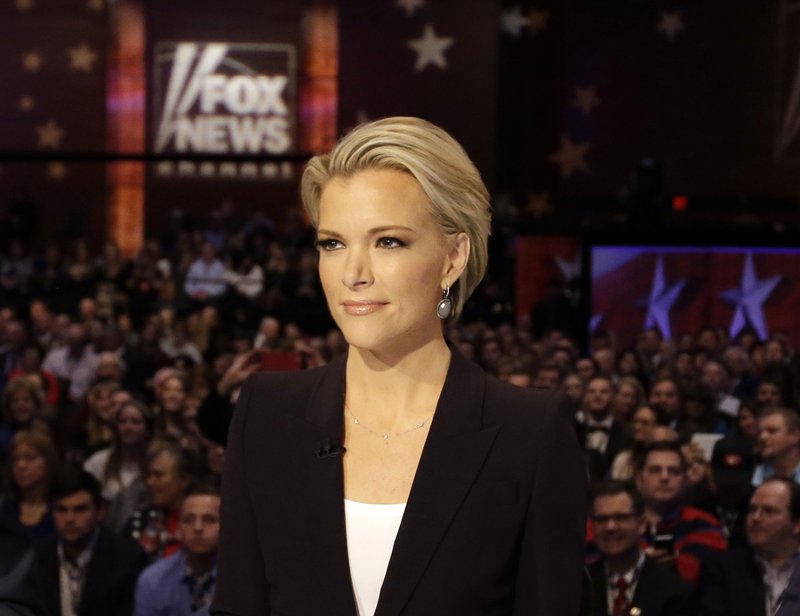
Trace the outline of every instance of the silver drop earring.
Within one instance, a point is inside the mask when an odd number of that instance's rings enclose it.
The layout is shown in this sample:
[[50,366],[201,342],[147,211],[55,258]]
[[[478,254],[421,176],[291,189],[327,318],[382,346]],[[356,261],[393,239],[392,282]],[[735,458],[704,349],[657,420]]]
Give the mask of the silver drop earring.
[[449,296],[450,287],[448,286],[443,292],[443,297],[438,303],[436,309],[437,316],[442,320],[446,319],[451,315],[452,311],[452,302]]

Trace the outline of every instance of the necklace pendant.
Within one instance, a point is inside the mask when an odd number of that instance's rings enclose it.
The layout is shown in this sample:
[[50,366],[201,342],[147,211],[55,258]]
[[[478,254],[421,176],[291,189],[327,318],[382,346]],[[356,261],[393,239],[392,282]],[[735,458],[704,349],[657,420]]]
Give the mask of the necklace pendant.
[[384,440],[387,441],[388,441],[390,435],[388,434],[384,434],[383,437]]

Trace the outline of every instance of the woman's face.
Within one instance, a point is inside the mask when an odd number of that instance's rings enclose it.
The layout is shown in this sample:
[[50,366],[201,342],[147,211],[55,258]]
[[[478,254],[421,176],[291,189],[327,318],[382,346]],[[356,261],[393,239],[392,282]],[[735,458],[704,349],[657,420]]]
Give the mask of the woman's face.
[[329,181],[321,194],[318,235],[320,277],[331,313],[350,345],[366,350],[416,348],[421,344],[442,336],[441,322],[436,315],[436,307],[442,296],[442,289],[456,280],[465,266],[469,250],[469,240],[463,232],[451,241],[444,237],[429,211],[429,203],[419,184],[411,175],[393,170],[378,169],[362,171],[349,178],[335,178]]
[[164,382],[161,388],[162,407],[167,412],[177,412],[182,410],[186,396],[185,390],[182,382],[179,378],[171,377]]
[[115,407],[113,402],[111,392],[104,388],[96,389],[91,395],[90,400],[90,411],[92,415],[96,417],[101,421],[109,424],[112,420]]
[[179,476],[176,461],[170,454],[162,453],[153,458],[148,467],[146,482],[149,492],[152,505],[157,508],[170,509],[178,506],[189,481]]
[[143,443],[149,436],[145,421],[140,412],[135,406],[123,406],[118,415],[116,424],[120,441],[122,445],[131,446]]
[[624,416],[630,416],[634,409],[637,401],[637,392],[635,388],[628,384],[622,384],[619,388],[615,396],[615,405],[618,411]]
[[10,411],[12,419],[18,424],[26,425],[30,423],[36,412],[36,405],[34,397],[28,392],[23,390],[18,390],[11,395],[10,406]]
[[648,407],[641,407],[634,413],[632,421],[633,433],[633,437],[636,442],[650,442],[653,436],[653,432],[656,426],[656,417],[654,412]]
[[638,362],[636,356],[632,353],[626,353],[621,356],[619,363],[619,371],[622,376],[637,374],[638,366]]
[[12,473],[14,482],[17,487],[24,490],[38,485],[45,481],[47,470],[47,464],[43,455],[36,449],[26,443],[20,443],[13,451],[11,455]]
[[758,423],[754,413],[749,407],[741,407],[739,411],[737,419],[739,428],[742,435],[755,438],[758,436]]
[[564,378],[563,387],[564,393],[572,399],[572,400],[579,401],[583,398],[584,390],[583,382],[580,376],[572,374]]

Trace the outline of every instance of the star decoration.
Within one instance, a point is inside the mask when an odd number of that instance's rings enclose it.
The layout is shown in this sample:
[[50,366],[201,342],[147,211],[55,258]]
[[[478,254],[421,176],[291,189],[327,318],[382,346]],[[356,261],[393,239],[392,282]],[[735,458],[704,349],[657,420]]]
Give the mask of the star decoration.
[[88,0],[87,5],[91,10],[98,12],[102,11],[104,7],[104,0]]
[[535,35],[548,29],[548,24],[549,12],[546,10],[539,10],[534,8],[529,11],[528,16],[529,27],[532,33]]
[[23,68],[28,71],[33,72],[38,71],[41,67],[43,63],[43,59],[41,55],[36,51],[32,51],[23,55]]
[[685,28],[680,11],[677,10],[669,12],[663,10],[660,14],[660,19],[657,30],[663,33],[669,41],[673,41],[678,34],[685,29]]
[[550,156],[549,161],[557,165],[561,168],[562,177],[566,178],[578,171],[588,172],[591,169],[584,159],[589,148],[589,143],[573,143],[569,137],[565,136],[562,139],[561,149]]
[[422,8],[425,4],[425,0],[396,0],[395,4],[399,7],[404,9],[409,17],[412,17],[417,8]]
[[578,108],[580,108],[584,115],[589,116],[593,110],[601,102],[597,94],[596,88],[592,87],[580,88],[580,87],[576,89],[576,99],[574,103]]
[[553,210],[549,194],[545,192],[541,193],[530,193],[525,209],[529,213],[533,214],[535,218],[540,218],[547,214],[551,213]]
[[758,279],[751,254],[747,252],[739,288],[729,290],[721,293],[721,297],[735,307],[734,315],[729,330],[729,335],[733,338],[749,323],[754,329],[761,340],[766,340],[768,336],[768,331],[762,306],[780,281],[782,276],[776,275],[767,279]]
[[30,111],[35,106],[35,102],[33,97],[29,95],[25,95],[20,98],[18,104],[18,108],[23,111]]
[[49,178],[56,181],[60,181],[66,176],[67,172],[66,165],[61,162],[53,162],[48,165],[47,173]]
[[663,260],[660,255],[657,261],[647,305],[647,313],[644,328],[650,328],[656,325],[666,340],[671,338],[671,331],[669,315],[672,306],[675,302],[686,284],[686,279],[682,279],[670,286],[666,285],[663,267]]
[[444,54],[444,50],[451,46],[455,40],[451,37],[437,37],[432,25],[427,24],[421,38],[408,41],[408,46],[414,50],[417,54],[417,58],[415,66],[415,71],[420,71],[430,64],[434,65],[445,71],[448,65]]
[[38,134],[38,147],[43,148],[59,149],[61,141],[65,135],[65,131],[59,127],[53,119],[50,119],[46,124],[36,127],[36,130]]
[[91,72],[94,64],[97,59],[98,54],[90,48],[86,42],[82,42],[80,46],[75,48],[69,48],[68,53],[70,57],[70,70],[77,71]]
[[530,19],[522,15],[522,12],[519,6],[514,7],[501,13],[501,29],[510,35],[515,38],[519,38],[521,34],[522,28],[527,27],[530,23]]
[[17,8],[20,12],[26,12],[32,9],[35,4],[35,0],[15,0],[15,4]]

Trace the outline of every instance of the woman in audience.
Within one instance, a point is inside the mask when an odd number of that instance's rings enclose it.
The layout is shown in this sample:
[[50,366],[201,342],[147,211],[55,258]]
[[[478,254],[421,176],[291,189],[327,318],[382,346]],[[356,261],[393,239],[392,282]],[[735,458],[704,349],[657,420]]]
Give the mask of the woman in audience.
[[127,522],[122,534],[137,541],[152,561],[173,554],[181,547],[177,533],[180,505],[194,478],[192,460],[176,441],[165,439],[157,439],[151,443],[146,452],[146,483],[149,500],[149,505],[136,511]]
[[617,390],[612,402],[612,411],[616,420],[628,425],[632,418],[634,411],[644,403],[645,399],[645,392],[640,382],[635,378],[631,376],[623,376],[618,383]]
[[35,429],[49,432],[49,426],[44,419],[45,395],[38,383],[33,378],[22,376],[8,382],[2,395],[2,423],[0,423],[0,458],[4,457],[4,452],[8,451],[9,446],[15,434],[21,430]]
[[177,370],[165,377],[157,387],[156,392],[158,434],[180,439],[186,434],[186,426],[183,414],[187,396],[187,383]]
[[146,450],[155,429],[155,415],[147,405],[135,400],[129,400],[123,404],[112,424],[114,428],[113,442],[110,446],[95,453],[84,463],[84,469],[96,477],[103,487],[103,497],[111,503],[123,489],[127,487],[144,474],[143,470]]
[[634,445],[620,452],[613,461],[610,473],[612,479],[621,480],[628,480],[633,478],[637,462],[639,456],[643,454],[646,446],[654,440],[656,427],[668,425],[668,419],[665,413],[657,407],[645,405],[638,408],[633,414],[631,423],[633,430]]
[[48,434],[37,430],[20,430],[11,440],[9,451],[8,486],[7,496],[0,501],[0,515],[17,522],[31,538],[37,541],[52,536],[55,530],[53,522],[50,499],[50,491],[55,471],[58,465],[58,455],[53,442]]

